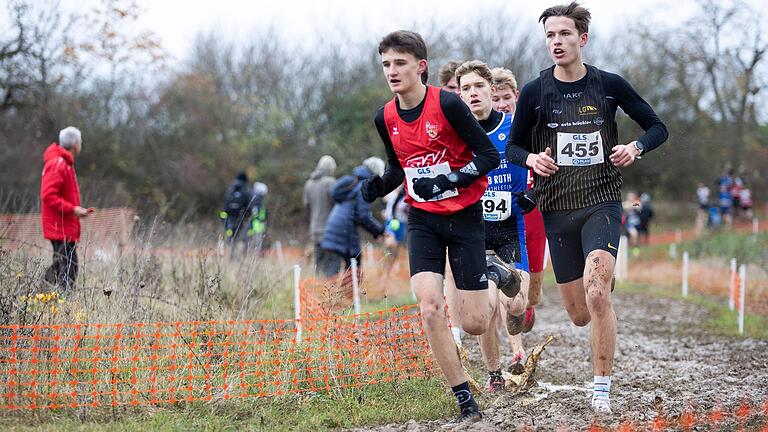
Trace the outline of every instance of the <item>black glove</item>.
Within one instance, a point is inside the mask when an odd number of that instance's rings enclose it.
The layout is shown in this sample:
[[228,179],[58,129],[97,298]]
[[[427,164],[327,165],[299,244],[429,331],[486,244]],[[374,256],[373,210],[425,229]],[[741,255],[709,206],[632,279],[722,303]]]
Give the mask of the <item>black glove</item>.
[[444,173],[433,178],[422,177],[424,178],[415,178],[413,182],[413,192],[426,201],[442,193],[455,187]]
[[536,208],[537,204],[536,198],[533,189],[522,192],[516,192],[512,194],[516,196],[516,203],[520,208],[523,214],[528,214]]
[[373,202],[378,198],[382,196],[384,191],[384,183],[383,178],[377,175],[373,175],[363,181],[361,188],[362,196],[365,201],[369,203]]

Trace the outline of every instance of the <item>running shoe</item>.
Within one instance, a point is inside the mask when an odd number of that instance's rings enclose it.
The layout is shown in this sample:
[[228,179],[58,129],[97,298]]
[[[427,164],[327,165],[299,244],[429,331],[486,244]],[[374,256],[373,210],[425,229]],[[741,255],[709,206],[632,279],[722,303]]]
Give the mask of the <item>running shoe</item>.
[[489,377],[486,383],[485,387],[485,391],[489,393],[494,393],[502,391],[505,389],[505,383],[503,378],[500,372],[498,374],[494,373],[489,374]]
[[525,371],[524,362],[524,358],[522,353],[519,353],[513,356],[512,363],[507,370],[513,375],[521,375]]
[[469,406],[462,409],[460,415],[454,419],[449,422],[445,424],[441,427],[442,429],[455,430],[462,426],[470,423],[474,423],[482,419],[482,415],[479,410],[477,403],[473,401],[472,405]]
[[511,268],[506,264],[492,251],[486,251],[486,262],[489,273],[495,275],[498,280],[497,286],[507,297],[512,298],[520,292],[521,278],[518,272],[513,268]]
[[535,310],[533,306],[526,308],[524,321],[522,331],[523,333],[527,333],[531,331],[535,323]]
[[525,313],[520,315],[514,315],[508,312],[507,313],[506,320],[507,330],[509,334],[513,336],[519,334],[523,331],[525,318]]
[[591,405],[593,410],[595,414],[600,415],[608,415],[612,414],[612,412],[609,399],[600,397],[602,398],[593,398]]

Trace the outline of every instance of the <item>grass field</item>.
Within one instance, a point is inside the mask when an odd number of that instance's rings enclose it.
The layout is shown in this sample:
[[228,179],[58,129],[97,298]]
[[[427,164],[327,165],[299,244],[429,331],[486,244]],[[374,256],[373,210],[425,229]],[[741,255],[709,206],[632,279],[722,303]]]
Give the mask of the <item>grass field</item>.
[[226,403],[196,403],[177,406],[166,405],[141,410],[121,409],[101,412],[96,411],[60,413],[44,411],[12,416],[4,415],[0,420],[0,429],[7,431],[149,431],[195,430],[200,431],[227,431],[248,430],[281,431],[303,430],[322,431],[334,430],[343,427],[403,422],[413,419],[432,419],[442,417],[456,409],[453,399],[444,389],[444,385],[436,379],[415,379],[389,384],[379,384],[357,389],[345,389],[333,393],[244,400]]

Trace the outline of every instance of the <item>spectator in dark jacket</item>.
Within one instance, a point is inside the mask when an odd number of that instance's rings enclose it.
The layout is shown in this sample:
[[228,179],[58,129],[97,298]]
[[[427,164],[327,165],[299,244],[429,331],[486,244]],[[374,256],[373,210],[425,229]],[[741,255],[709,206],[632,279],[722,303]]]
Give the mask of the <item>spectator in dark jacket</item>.
[[365,159],[364,164],[355,168],[352,175],[343,176],[337,181],[332,190],[332,195],[336,203],[330,213],[320,245],[320,250],[317,257],[317,268],[325,277],[331,277],[340,272],[342,261],[347,269],[352,258],[356,258],[359,264],[361,256],[360,239],[356,227],[361,226],[376,238],[384,234],[385,226],[373,216],[371,204],[365,201],[362,197],[361,189],[362,181],[375,174],[382,175],[384,170],[384,162],[378,158]]
[[48,268],[45,274],[45,280],[58,286],[63,290],[74,289],[78,271],[78,261],[76,246],[81,232],[79,219],[85,217],[92,212],[92,208],[84,208],[80,206],[80,193],[73,160],[80,154],[82,147],[82,139],[80,130],[74,127],[67,127],[59,133],[59,142],[50,144],[44,153],[44,164],[41,183],[41,213],[43,234],[45,238],[51,241],[53,248],[52,266]]
[[638,230],[641,242],[646,245],[649,244],[650,224],[655,215],[651,203],[651,199],[649,193],[643,193],[640,198],[641,206],[639,213],[639,221]]
[[230,259],[234,259],[236,254],[238,243],[243,243],[247,249],[246,241],[246,233],[248,229],[250,215],[251,191],[247,176],[245,172],[240,172],[229,186],[225,195],[223,210],[220,213],[220,218],[224,221],[225,235],[230,245]]

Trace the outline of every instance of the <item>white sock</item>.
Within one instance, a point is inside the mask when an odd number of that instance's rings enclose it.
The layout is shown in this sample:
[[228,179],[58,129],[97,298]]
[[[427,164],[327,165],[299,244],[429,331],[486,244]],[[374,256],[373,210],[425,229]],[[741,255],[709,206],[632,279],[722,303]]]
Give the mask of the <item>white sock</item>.
[[609,400],[611,385],[611,376],[594,376],[593,400],[598,399],[602,399]]
[[451,331],[453,336],[453,338],[456,344],[461,347],[462,346],[461,335],[461,329],[458,327],[451,327]]

